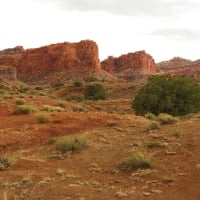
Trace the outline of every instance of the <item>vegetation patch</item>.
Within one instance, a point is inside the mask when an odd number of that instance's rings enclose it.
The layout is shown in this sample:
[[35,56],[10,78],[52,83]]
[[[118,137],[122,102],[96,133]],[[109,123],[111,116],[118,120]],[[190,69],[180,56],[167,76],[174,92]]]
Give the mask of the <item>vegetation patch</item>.
[[119,166],[120,170],[125,171],[129,171],[137,169],[147,169],[152,167],[152,164],[150,155],[146,152],[138,150],[134,152],[133,151],[132,155],[131,155],[124,160]]
[[66,101],[72,101],[81,102],[85,101],[85,96],[81,94],[73,94],[69,96],[66,98]]
[[52,120],[50,116],[46,114],[39,114],[36,116],[36,120],[40,123],[50,123]]
[[200,86],[195,82],[188,78],[171,76],[169,75],[162,75],[158,76],[154,76],[150,77],[147,84],[142,87],[136,96],[132,104],[132,106],[137,114],[141,115],[145,115],[146,113],[150,112],[156,115],[163,113],[167,113],[176,116],[186,115],[190,113],[196,113],[200,111]]
[[87,85],[86,90],[86,95],[87,99],[96,101],[99,100],[103,100],[107,99],[107,95],[104,87],[102,87],[104,86],[98,83],[93,83],[95,84]]
[[25,103],[26,102],[22,99],[17,99],[16,102],[17,105],[24,105]]
[[178,119],[177,117],[174,117],[170,115],[165,113],[162,113],[158,115],[157,118],[157,119],[160,123],[161,124],[170,124],[175,123],[179,120]]
[[82,87],[83,85],[84,84],[80,81],[74,81],[73,83],[73,87]]
[[148,141],[146,144],[147,147],[150,148],[157,148],[162,146],[160,142],[158,141]]
[[100,80],[95,77],[89,77],[85,79],[85,82],[96,82]]
[[67,137],[69,138],[64,138],[64,139],[56,143],[56,149],[62,153],[75,153],[81,151],[81,150],[86,148],[87,146],[88,148],[88,145],[85,139],[80,137]]
[[16,110],[15,109],[14,114],[29,114],[33,112],[33,108],[31,106],[25,105],[22,105],[18,106]]
[[11,163],[10,159],[6,157],[0,156],[0,171],[2,171],[9,167],[11,164]]

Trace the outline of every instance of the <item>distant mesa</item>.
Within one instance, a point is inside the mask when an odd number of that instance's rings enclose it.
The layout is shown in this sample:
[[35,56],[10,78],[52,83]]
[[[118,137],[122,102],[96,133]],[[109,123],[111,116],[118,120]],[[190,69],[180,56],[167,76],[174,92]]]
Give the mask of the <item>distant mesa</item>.
[[76,43],[71,43],[67,42],[49,45],[38,48],[24,50],[23,46],[18,46],[0,51],[0,76],[7,78],[16,79],[16,73],[18,79],[25,82],[30,83],[44,84],[49,83],[61,82],[69,80],[81,80],[92,76],[97,78],[110,80],[123,79],[132,81],[147,78],[149,75],[159,73],[163,74],[163,73],[179,75],[191,75],[196,73],[200,73],[200,60],[192,61],[178,57],[173,58],[173,59],[155,64],[154,60],[151,55],[150,55],[144,51],[139,51],[122,55],[118,57],[109,56],[108,58],[100,62],[98,52],[98,47],[95,41],[89,40],[83,40]]
[[101,62],[102,69],[103,69],[110,73],[115,75],[119,78],[130,80],[141,79],[139,78],[145,77],[151,74],[155,74],[156,72],[156,65],[153,58],[148,54],[144,51],[138,51],[134,53],[127,53],[129,54],[122,55],[119,57],[115,57],[109,56],[108,58]]
[[36,82],[40,81],[45,83],[52,82],[57,80],[61,81],[77,79],[83,79],[90,76],[102,77],[109,78],[113,77],[105,71],[101,69],[101,65],[99,59],[98,52],[98,48],[97,44],[93,41],[88,40],[84,40],[77,43],[71,43],[67,42],[49,45],[38,48],[25,50],[20,53],[13,54],[9,53],[14,51],[10,49],[4,50],[0,52],[0,65],[5,65],[12,66],[16,67],[18,75],[19,80],[27,82]]
[[193,61],[179,57],[175,57],[167,61],[163,61],[159,63],[157,63],[157,69],[159,73],[169,74],[176,75],[181,75],[186,76],[198,74],[200,73],[200,60]]
[[24,52],[24,50],[23,46],[17,46],[13,48],[8,48],[1,51],[0,50],[0,54],[8,54],[6,55],[11,54],[20,54]]

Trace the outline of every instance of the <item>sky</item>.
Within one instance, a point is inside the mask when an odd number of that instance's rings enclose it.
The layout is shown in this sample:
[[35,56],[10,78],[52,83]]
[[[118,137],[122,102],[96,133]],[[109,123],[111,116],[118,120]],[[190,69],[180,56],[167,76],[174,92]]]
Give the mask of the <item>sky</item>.
[[119,56],[126,53],[144,50],[152,56],[156,62],[170,59],[177,56],[193,60],[200,59],[200,28],[199,24],[200,16],[200,0],[16,0],[0,0],[0,50],[14,47],[21,44],[25,49],[30,48],[35,48],[51,44],[63,42],[78,42],[86,39],[93,40],[98,44],[100,61],[110,56]]

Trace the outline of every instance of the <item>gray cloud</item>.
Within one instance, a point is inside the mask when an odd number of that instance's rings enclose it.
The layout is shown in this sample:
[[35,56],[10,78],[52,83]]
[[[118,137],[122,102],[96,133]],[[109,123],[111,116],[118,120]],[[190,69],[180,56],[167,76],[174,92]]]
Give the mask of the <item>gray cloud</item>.
[[83,12],[86,11],[102,11],[114,14],[134,16],[140,16],[142,15],[154,17],[168,17],[172,15],[176,15],[179,13],[187,12],[189,10],[197,8],[200,6],[200,3],[195,0],[173,0],[175,1],[169,0],[35,0],[44,3],[52,3],[58,6],[62,9],[67,11],[74,10]]
[[192,41],[190,40],[196,41],[200,41],[200,30],[196,29],[192,29],[192,30],[188,28],[162,28],[155,30],[150,33],[150,35],[156,36],[160,36],[171,39],[180,40],[187,40]]

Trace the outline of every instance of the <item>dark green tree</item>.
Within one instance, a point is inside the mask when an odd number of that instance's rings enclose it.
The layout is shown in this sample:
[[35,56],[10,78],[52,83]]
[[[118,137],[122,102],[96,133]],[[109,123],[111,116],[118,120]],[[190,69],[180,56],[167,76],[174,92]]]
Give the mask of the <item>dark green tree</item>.
[[99,100],[103,100],[107,99],[107,97],[106,92],[104,88],[101,84],[95,83],[93,84],[87,85],[86,91],[86,95],[87,99],[93,100],[95,101]]
[[132,104],[132,106],[137,114],[142,115],[146,114],[148,112],[155,114],[163,113],[167,113],[176,116],[181,115],[185,115],[191,113],[195,113],[200,111],[200,86],[189,78],[180,77],[176,76],[164,75],[154,76],[150,77],[147,84],[142,87],[136,96]]

